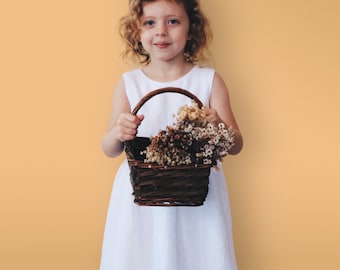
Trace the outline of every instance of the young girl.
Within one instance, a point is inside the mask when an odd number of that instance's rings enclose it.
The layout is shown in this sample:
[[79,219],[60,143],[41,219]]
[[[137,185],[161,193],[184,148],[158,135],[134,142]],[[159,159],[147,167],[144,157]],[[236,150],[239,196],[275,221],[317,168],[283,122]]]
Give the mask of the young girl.
[[[210,33],[207,21],[201,11],[197,0],[129,0],[130,13],[121,20],[121,33],[127,44],[126,55],[136,57],[141,64],[141,68],[124,73],[114,92],[112,113],[108,129],[103,138],[102,146],[105,154],[110,157],[115,157],[123,151],[123,142],[134,139],[138,130],[138,136],[149,137],[174,122],[173,116],[181,105],[191,104],[187,97],[176,93],[168,93],[155,96],[144,105],[137,116],[133,116],[130,112],[144,95],[153,90],[164,87],[175,87],[185,89],[193,93],[205,104],[214,124],[222,122],[227,126],[232,126],[235,133],[235,146],[229,151],[230,155],[239,153],[242,147],[242,138],[232,111],[226,86],[220,75],[210,68],[199,66],[203,59]],[[125,160],[118,171],[115,180],[110,203],[104,237],[100,270],[236,270],[237,266],[234,253],[229,203],[223,170],[211,170],[208,194],[203,206],[193,207],[174,207],[140,206],[134,204],[127,160]]]

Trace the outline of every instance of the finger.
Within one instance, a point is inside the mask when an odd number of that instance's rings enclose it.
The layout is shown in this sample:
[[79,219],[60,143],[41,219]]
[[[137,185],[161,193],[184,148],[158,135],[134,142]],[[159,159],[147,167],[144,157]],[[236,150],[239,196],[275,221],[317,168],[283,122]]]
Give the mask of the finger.
[[206,108],[205,111],[208,118],[208,121],[213,124],[216,125],[221,122],[222,122],[222,121],[218,114],[216,110],[210,108]]
[[137,129],[130,128],[120,127],[118,131],[118,136],[119,140],[123,142],[125,141],[134,139],[136,135],[137,131]]
[[128,114],[126,115],[128,120],[136,124],[136,125],[140,125],[141,121],[144,119],[144,115],[136,115]]
[[118,125],[125,128],[129,128],[136,129],[140,122],[140,120],[135,116],[131,114],[123,114],[118,118],[117,123]]

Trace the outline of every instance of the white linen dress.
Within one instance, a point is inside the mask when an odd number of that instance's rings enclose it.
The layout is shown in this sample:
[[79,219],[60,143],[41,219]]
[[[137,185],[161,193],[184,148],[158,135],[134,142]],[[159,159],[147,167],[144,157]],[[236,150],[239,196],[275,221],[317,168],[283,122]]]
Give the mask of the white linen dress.
[[[102,249],[100,270],[237,270],[237,266],[234,252],[231,217],[229,201],[225,179],[222,168],[218,171],[211,169],[209,191],[203,206],[193,207],[183,206],[179,207],[139,206],[133,202],[132,188],[129,175],[130,171],[126,159],[121,165],[115,177],[107,216]],[[139,69],[133,70],[123,74],[123,78],[128,99],[132,110],[141,98],[149,92],[156,89],[166,87],[176,87],[188,90],[198,97],[204,104],[208,106],[215,71],[210,68],[194,66],[192,70],[179,79],[168,82],[158,82],[150,79]],[[173,124],[174,117],[179,107],[185,104],[191,104],[191,100],[186,96],[175,93],[165,93],[154,97],[144,104],[138,114],[144,114],[145,118],[138,130],[138,136],[148,137],[157,134],[159,130]]]

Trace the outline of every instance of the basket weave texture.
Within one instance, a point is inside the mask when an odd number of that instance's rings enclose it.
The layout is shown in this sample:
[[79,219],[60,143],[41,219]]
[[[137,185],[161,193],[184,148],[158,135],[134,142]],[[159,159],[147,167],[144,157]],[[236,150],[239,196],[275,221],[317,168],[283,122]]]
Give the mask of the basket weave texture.
[[[133,189],[134,201],[137,205],[146,206],[199,206],[204,204],[208,191],[210,169],[213,164],[194,164],[174,166],[164,166],[156,164],[144,162],[145,154],[142,153],[151,142],[150,138],[140,137],[136,137],[135,139],[125,142],[125,149],[130,169],[130,179]],[[188,91],[178,88],[168,87],[152,91],[141,99],[132,112],[135,116],[144,103],[148,100],[156,95],[168,92],[183,94],[194,100],[201,107],[203,106],[201,101],[194,95]]]

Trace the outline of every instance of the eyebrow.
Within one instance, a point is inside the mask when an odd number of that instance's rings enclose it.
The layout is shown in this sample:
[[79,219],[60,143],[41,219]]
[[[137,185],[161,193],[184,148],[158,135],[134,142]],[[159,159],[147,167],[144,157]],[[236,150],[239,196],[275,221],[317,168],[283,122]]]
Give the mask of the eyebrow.
[[[173,15],[167,15],[163,17],[168,18],[174,17],[182,19],[184,16],[172,14]],[[141,19],[150,18],[157,18],[157,15],[153,15],[145,16],[144,13],[141,17]]]

